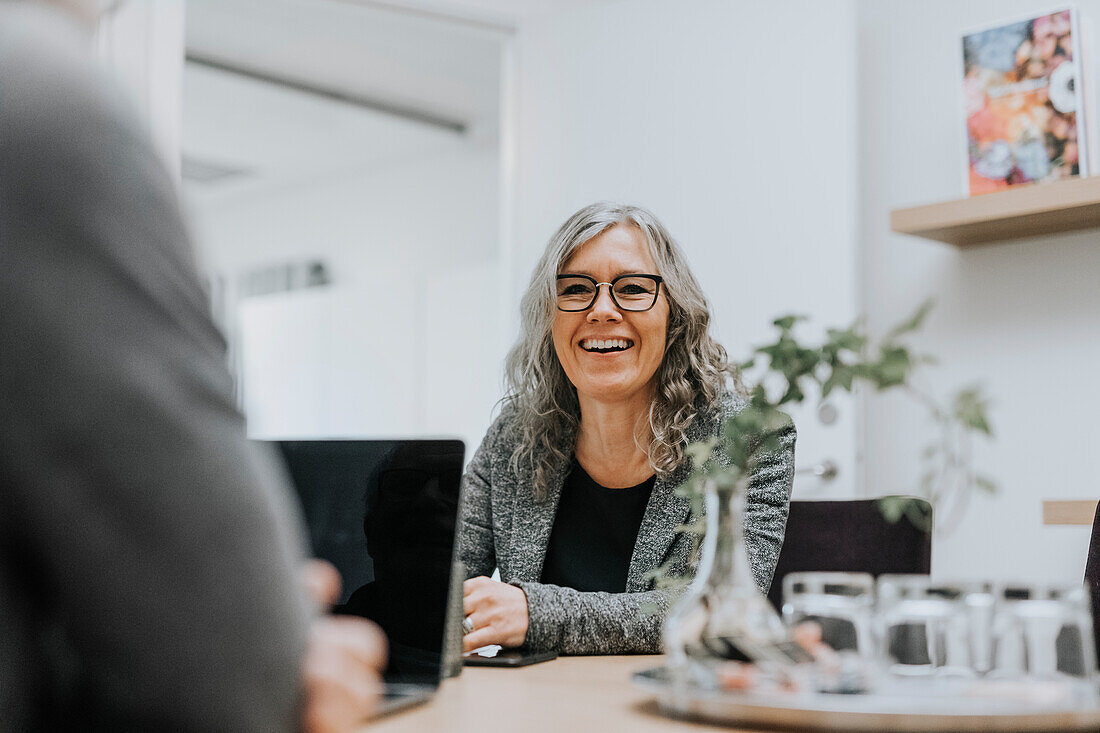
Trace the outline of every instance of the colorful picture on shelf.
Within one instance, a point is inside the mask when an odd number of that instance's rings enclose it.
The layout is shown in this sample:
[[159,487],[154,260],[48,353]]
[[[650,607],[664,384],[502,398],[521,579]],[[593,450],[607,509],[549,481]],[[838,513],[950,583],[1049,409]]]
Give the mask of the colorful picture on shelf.
[[992,192],[1023,184],[1056,180],[1079,175],[1088,175],[1080,72],[1080,38],[1076,12],[1068,9],[968,33],[963,39],[964,77],[963,83],[968,149],[968,175],[970,195]]

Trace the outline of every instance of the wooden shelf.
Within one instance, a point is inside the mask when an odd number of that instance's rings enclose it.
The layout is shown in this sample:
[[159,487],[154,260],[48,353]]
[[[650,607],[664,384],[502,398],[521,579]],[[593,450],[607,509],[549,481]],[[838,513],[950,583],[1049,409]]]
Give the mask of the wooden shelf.
[[962,199],[892,211],[890,221],[893,231],[962,246],[1018,239],[1100,227],[1100,175],[1026,186]]
[[1098,504],[1097,500],[1043,500],[1043,525],[1092,525]]

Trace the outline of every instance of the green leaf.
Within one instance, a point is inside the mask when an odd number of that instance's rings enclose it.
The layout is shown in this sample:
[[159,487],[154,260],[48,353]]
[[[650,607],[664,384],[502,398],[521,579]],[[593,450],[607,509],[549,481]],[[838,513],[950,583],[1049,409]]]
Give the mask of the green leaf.
[[973,482],[974,486],[990,494],[994,494],[998,491],[996,484],[989,477],[978,475],[974,477]]
[[690,457],[695,467],[700,467],[709,460],[718,444],[718,438],[710,438],[710,439],[689,444],[685,449],[685,454]]
[[850,392],[852,388],[853,380],[855,376],[855,370],[850,366],[843,364],[837,364],[832,369],[828,377],[822,387],[822,398],[828,397],[833,390],[838,387]]
[[674,493],[682,498],[691,498],[701,493],[703,489],[700,479],[698,475],[693,474],[675,489]]
[[856,331],[856,327],[853,326],[847,329],[828,329],[827,334],[830,342],[829,346],[854,352],[860,352],[866,344],[867,339]]
[[773,321],[773,325],[785,331],[789,331],[796,323],[807,319],[806,316],[796,315],[787,315]]
[[923,530],[930,530],[932,527],[932,516],[931,507],[925,502],[915,499],[905,499],[904,513],[914,527]]
[[981,397],[979,389],[973,387],[959,391],[956,396],[953,403],[953,416],[961,423],[969,428],[991,436],[992,432],[986,414],[986,410],[988,406],[988,401]]
[[904,334],[918,330],[921,326],[933,307],[934,302],[930,299],[923,302],[910,317],[893,328],[886,334],[885,340],[890,341]]
[[880,350],[880,358],[872,378],[879,390],[904,384],[907,379],[912,366],[912,362],[908,351],[905,347],[884,345]]
[[779,401],[779,405],[790,403],[801,403],[805,398],[804,394],[797,383],[798,382],[791,382],[786,391]]
[[905,501],[904,497],[891,496],[880,498],[877,503],[880,510],[883,516],[889,523],[893,524],[900,520],[904,513],[905,509],[904,505]]
[[887,496],[879,499],[877,503],[880,511],[885,519],[891,524],[895,524],[905,516],[914,526],[920,529],[930,529],[932,518],[931,510],[927,503],[917,498],[904,496]]
[[701,535],[705,529],[705,522],[700,519],[695,520],[690,524],[684,524],[678,525],[675,531],[679,534],[696,534]]

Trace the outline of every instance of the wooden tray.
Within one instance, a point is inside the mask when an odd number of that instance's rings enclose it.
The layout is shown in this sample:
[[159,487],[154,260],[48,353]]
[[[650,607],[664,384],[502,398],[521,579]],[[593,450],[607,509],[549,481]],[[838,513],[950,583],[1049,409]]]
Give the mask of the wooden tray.
[[838,694],[766,692],[730,692],[692,688],[673,690],[666,668],[657,668],[635,673],[633,683],[656,693],[660,710],[671,717],[698,719],[731,725],[813,731],[900,731],[923,733],[951,731],[984,731],[1000,733],[1031,733],[1065,731],[1100,731],[1100,696],[1094,686],[1084,683],[1042,683],[1026,686],[1021,683],[987,683],[970,680],[942,680],[938,681],[900,680],[885,684],[876,693],[848,695]]

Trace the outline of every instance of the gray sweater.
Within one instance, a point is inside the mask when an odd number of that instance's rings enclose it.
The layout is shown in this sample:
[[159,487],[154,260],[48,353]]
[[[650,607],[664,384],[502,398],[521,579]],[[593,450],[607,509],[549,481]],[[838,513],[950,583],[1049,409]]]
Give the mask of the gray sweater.
[[[505,408],[488,432],[472,460],[463,479],[463,505],[458,551],[470,576],[488,575],[498,567],[503,581],[521,587],[527,595],[530,621],[524,646],[533,650],[556,650],[565,654],[657,653],[660,649],[661,624],[677,592],[657,589],[647,575],[668,560],[673,574],[692,575],[690,538],[677,532],[678,526],[691,521],[689,500],[674,493],[691,471],[687,460],[669,475],[657,478],[639,530],[629,568],[626,593],[584,592],[539,582],[561,490],[571,463],[564,461],[555,468],[546,501],[535,501],[530,473],[524,466],[517,474],[509,466],[510,458],[520,438],[513,408]],[[751,564],[759,587],[768,590],[783,540],[793,475],[795,432],[792,424],[781,436],[781,449],[761,460],[749,486],[746,510],[746,535]],[[743,403],[728,395],[718,409],[698,416],[688,430],[689,443],[716,435],[724,419],[740,410]]]

